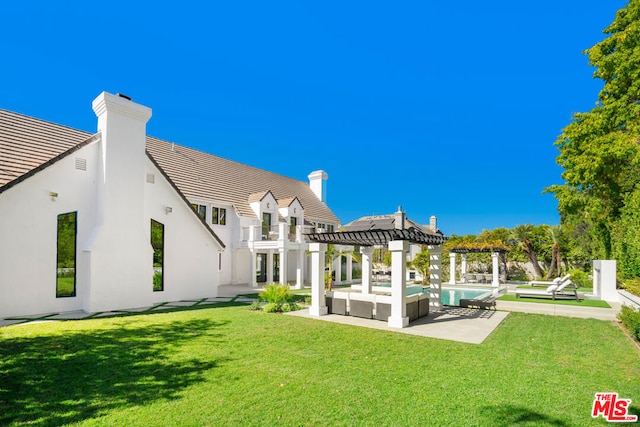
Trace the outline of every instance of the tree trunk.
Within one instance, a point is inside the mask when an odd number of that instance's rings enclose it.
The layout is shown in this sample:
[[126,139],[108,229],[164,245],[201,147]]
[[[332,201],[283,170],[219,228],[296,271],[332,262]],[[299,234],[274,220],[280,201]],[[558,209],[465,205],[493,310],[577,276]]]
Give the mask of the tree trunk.
[[542,272],[539,264],[537,258],[535,251],[531,242],[526,238],[523,243],[523,251],[525,252],[533,266],[535,278],[538,279],[542,277]]
[[557,266],[558,272],[558,276],[560,276],[560,263],[558,262],[559,248],[558,244],[554,244],[552,247],[552,259],[551,261],[549,270],[545,278],[548,280],[552,278],[553,273]]

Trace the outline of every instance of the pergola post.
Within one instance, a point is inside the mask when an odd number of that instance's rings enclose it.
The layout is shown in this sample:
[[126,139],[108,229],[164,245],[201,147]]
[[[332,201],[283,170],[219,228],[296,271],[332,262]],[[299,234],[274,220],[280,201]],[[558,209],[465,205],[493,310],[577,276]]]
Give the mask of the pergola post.
[[467,262],[467,254],[462,252],[461,257],[461,280],[463,283],[467,282],[466,278]]
[[309,250],[311,254],[311,275],[311,306],[309,309],[309,315],[318,317],[325,315],[329,312],[326,303],[324,289],[324,263],[327,247],[327,243],[309,243]]
[[370,246],[363,246],[360,248],[360,252],[362,255],[362,294],[371,294],[372,290],[372,257],[374,250],[374,248]]
[[428,249],[430,256],[430,312],[442,310],[441,293],[441,258],[443,251],[442,245],[429,245]]
[[335,265],[336,264],[334,269],[335,277],[334,283],[338,284],[342,283],[342,258],[343,254],[342,252],[342,248],[336,248],[338,255],[334,261]]
[[452,251],[449,255],[450,261],[450,277],[449,284],[456,284],[456,253]]
[[392,266],[391,285],[391,296],[392,302],[391,311],[391,315],[388,319],[388,326],[395,328],[403,328],[409,325],[409,320],[406,314],[406,253],[409,246],[409,242],[404,240],[393,240],[388,243],[388,248],[391,253]]
[[353,279],[352,277],[353,271],[352,272],[353,266],[353,260],[352,256],[353,248],[349,251],[347,251],[346,266],[346,282],[350,284],[352,283]]
[[493,252],[491,256],[492,256],[492,286],[499,287],[499,253],[497,252]]

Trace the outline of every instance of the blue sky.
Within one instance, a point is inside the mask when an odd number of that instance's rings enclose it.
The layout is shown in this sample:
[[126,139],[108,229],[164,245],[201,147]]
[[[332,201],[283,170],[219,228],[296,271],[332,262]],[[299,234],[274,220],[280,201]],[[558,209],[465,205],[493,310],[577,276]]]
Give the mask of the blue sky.
[[97,122],[90,105],[99,92],[123,93],[154,110],[147,129],[150,135],[304,181],[311,170],[324,169],[328,174],[328,203],[344,224],[361,216],[394,212],[400,204],[410,218],[424,224],[434,214],[444,234],[467,234],[502,226],[559,223],[556,200],[541,190],[561,181],[554,142],[574,112],[590,110],[603,83],[595,79],[583,51],[604,38],[602,31],[627,2],[621,0],[455,1],[325,1],[321,2],[279,1],[140,2],[115,0],[108,2],[65,1],[55,2],[25,1],[3,4],[0,28],[0,107],[87,131],[96,130]]

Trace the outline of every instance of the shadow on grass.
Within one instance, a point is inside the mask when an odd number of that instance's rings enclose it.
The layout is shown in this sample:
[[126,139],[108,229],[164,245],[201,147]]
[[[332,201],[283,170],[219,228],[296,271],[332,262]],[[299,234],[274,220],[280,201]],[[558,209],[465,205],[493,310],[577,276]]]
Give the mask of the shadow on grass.
[[23,337],[0,340],[0,425],[25,424],[44,426],[73,423],[111,411],[164,399],[176,398],[181,391],[192,384],[203,381],[205,373],[225,360],[199,360],[195,358],[182,359],[175,356],[176,349],[206,335],[207,344],[219,341],[222,334],[214,332],[225,323],[204,319],[138,326],[129,324],[113,329],[95,329],[79,331],[66,331],[60,335]]
[[542,413],[530,410],[529,408],[512,405],[502,405],[500,406],[487,406],[482,408],[481,415],[487,418],[487,425],[498,426],[530,425],[543,426],[569,426],[566,422],[560,419],[546,415]]

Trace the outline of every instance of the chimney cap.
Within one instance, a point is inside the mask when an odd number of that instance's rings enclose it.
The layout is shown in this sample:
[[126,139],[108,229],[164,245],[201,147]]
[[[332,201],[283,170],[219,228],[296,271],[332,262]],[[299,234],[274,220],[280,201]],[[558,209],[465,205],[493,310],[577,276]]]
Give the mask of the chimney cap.
[[121,93],[117,93],[116,95],[127,100],[132,101],[132,98],[129,96]]

